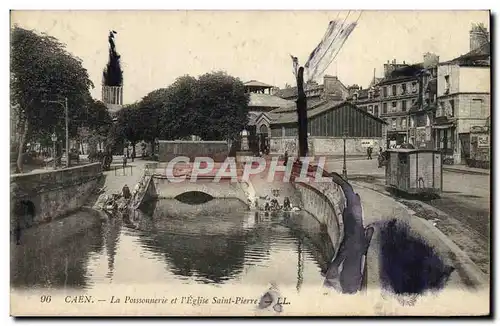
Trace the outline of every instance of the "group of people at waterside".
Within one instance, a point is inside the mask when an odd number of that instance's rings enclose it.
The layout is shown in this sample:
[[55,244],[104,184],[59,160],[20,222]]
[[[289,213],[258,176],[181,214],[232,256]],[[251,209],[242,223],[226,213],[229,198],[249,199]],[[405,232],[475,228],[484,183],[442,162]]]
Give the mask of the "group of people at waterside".
[[273,190],[273,195],[272,197],[268,195],[259,197],[260,200],[264,200],[264,204],[260,206],[258,199],[255,199],[254,205],[257,210],[264,212],[264,215],[267,216],[271,213],[276,212],[285,212],[300,211],[301,209],[296,206],[292,206],[292,204],[289,197],[285,196],[281,205],[278,199],[279,199],[279,190]]
[[107,213],[112,216],[114,216],[118,213],[123,213],[127,208],[134,207],[137,203],[147,184],[146,179],[142,178],[139,182],[134,188],[132,192],[130,191],[129,186],[125,184],[122,189],[121,193],[113,193],[109,195],[105,193],[105,188],[99,190],[100,195],[94,207],[103,211]]

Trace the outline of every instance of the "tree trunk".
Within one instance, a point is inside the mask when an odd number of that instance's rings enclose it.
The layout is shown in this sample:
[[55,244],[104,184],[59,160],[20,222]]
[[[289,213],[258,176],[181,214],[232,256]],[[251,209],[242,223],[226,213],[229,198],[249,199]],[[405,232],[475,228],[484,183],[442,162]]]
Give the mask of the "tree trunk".
[[151,141],[151,156],[154,156],[155,152],[155,141],[153,141],[155,140]]
[[24,155],[23,157],[24,151],[25,141],[28,134],[28,129],[29,125],[27,119],[25,119],[23,125],[22,129],[22,133],[19,140],[19,144],[17,162],[16,173],[23,173],[23,161]]
[[306,96],[304,90],[304,77],[303,79],[304,68],[300,67],[298,71],[297,77],[297,81],[298,97],[296,103],[297,107],[298,125],[299,157],[305,157],[308,151],[307,130],[307,101]]

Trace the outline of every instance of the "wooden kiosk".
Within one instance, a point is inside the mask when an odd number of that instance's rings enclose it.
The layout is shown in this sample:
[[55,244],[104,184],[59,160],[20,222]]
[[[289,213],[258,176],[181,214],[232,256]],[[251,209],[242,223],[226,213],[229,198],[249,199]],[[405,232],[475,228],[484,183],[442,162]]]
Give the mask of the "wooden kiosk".
[[394,190],[410,194],[435,195],[440,195],[442,190],[442,156],[440,151],[432,150],[406,149],[388,149],[387,153],[386,178],[386,186]]

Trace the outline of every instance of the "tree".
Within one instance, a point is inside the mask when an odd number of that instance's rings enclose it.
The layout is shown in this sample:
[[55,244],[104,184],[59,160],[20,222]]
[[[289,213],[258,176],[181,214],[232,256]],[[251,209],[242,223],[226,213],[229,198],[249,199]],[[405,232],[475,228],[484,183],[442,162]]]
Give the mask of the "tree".
[[[17,131],[19,132],[17,172],[22,172],[22,155],[25,149],[26,140],[36,133],[47,134],[58,131],[60,140],[64,138],[62,131],[65,125],[63,105],[44,103],[44,100],[60,99],[66,97],[68,102],[68,114],[71,120],[82,115],[80,110],[85,107],[90,98],[89,88],[93,86],[86,69],[82,65],[81,60],[67,52],[64,45],[55,38],[45,34],[39,34],[34,31],[21,28],[16,26],[11,30],[11,106],[15,108],[18,121]],[[77,131],[73,124],[71,134],[75,135]]]
[[175,82],[166,88],[161,88],[150,93],[139,102],[139,113],[135,125],[140,131],[140,138],[153,144],[153,149],[155,137],[170,140],[183,139],[195,134],[205,140],[218,140],[235,139],[247,124],[249,95],[245,93],[243,83],[238,79],[221,72],[204,74],[197,79],[190,76],[184,76],[177,78]]
[[97,145],[106,141],[110,133],[113,122],[109,112],[107,108],[103,102],[97,100],[91,99],[87,106],[85,111],[82,111],[81,121],[79,119],[79,127],[78,138],[80,142],[86,142],[89,146],[90,152],[97,152]]
[[141,112],[139,112],[139,103],[133,103],[135,104],[128,105],[121,109],[117,114],[117,119],[114,131],[116,139],[124,141],[125,140],[129,141],[133,147],[133,155],[135,158],[135,145],[142,139],[140,123],[139,121],[142,117],[141,116]]
[[195,106],[197,114],[194,120],[195,130],[194,134],[199,136],[205,140],[235,140],[248,123],[248,112],[249,94],[246,94],[243,83],[237,78],[230,76],[223,72],[216,72],[202,75],[198,78],[195,96]]

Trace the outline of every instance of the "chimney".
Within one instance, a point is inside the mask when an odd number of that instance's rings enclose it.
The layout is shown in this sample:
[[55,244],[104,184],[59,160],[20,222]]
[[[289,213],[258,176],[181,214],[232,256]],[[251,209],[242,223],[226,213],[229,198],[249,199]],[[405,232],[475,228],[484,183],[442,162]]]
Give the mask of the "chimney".
[[328,75],[324,75],[324,81],[323,85],[324,85],[323,91],[326,95],[335,93],[336,89],[337,91],[337,87],[338,77],[336,76]]
[[478,24],[473,23],[471,29],[469,33],[470,37],[470,51],[473,51],[478,49],[489,42],[489,33],[485,27],[482,23]]
[[426,52],[423,56],[423,67],[427,69],[431,67],[436,67],[439,63],[439,56],[435,55],[437,54]]

